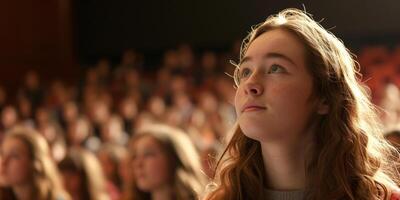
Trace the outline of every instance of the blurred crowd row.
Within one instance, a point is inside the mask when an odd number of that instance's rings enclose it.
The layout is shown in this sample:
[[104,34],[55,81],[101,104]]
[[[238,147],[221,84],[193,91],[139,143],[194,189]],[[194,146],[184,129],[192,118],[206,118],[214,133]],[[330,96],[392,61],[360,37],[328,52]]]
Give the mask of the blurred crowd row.
[[361,50],[356,57],[360,65],[360,70],[363,82],[370,88],[372,101],[377,106],[382,118],[382,122],[384,126],[385,132],[388,132],[400,129],[400,90],[399,92],[400,84],[400,45],[395,48],[390,49],[385,46],[379,46],[367,47]]
[[[186,44],[165,51],[162,61],[156,72],[147,72],[143,55],[131,49],[124,52],[119,63],[112,63],[108,58],[101,58],[95,65],[88,67],[80,82],[73,85],[57,80],[47,84],[42,84],[40,75],[34,71],[28,71],[14,101],[7,95],[6,88],[0,87],[0,139],[3,144],[1,148],[0,183],[5,189],[24,180],[23,173],[14,171],[17,164],[12,165],[12,146],[7,135],[16,127],[27,127],[35,130],[47,141],[52,161],[64,177],[64,187],[73,199],[146,199],[132,196],[132,184],[142,173],[134,174],[132,168],[137,167],[132,161],[137,158],[137,152],[152,156],[157,153],[137,149],[143,144],[133,140],[141,129],[156,124],[162,124],[183,130],[192,143],[185,143],[193,146],[199,155],[200,169],[204,177],[212,177],[213,158],[221,151],[224,136],[234,124],[236,116],[233,106],[233,100],[235,91],[233,79],[228,74],[233,74],[234,68],[228,60],[238,61],[240,43],[235,43],[230,51],[219,53],[211,51],[194,52],[191,46]],[[379,46],[365,48],[358,53],[357,59],[360,63],[363,80],[371,89],[373,101],[379,106],[387,132],[399,128],[400,116],[400,47],[393,50]],[[176,174],[176,162],[185,167],[185,160],[179,160],[181,155],[176,148],[171,154],[177,153],[172,174]],[[105,186],[104,195],[96,186],[103,181]],[[164,166],[155,162],[158,170]],[[194,152],[190,152],[193,158],[197,158]],[[100,170],[95,170],[94,166],[98,165]],[[99,197],[100,194],[108,197]]]

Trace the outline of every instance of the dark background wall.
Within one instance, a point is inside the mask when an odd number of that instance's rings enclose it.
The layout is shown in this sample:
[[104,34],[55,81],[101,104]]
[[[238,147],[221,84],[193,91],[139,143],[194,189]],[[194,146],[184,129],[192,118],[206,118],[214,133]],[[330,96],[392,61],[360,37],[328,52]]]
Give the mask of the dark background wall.
[[79,71],[79,65],[77,65],[76,52],[76,47],[73,35],[73,13],[72,2],[64,0],[43,0],[39,1],[33,0],[23,0],[21,1],[1,1],[0,6],[0,86],[4,86],[10,94],[14,94],[17,86],[21,85],[25,72],[29,70],[34,70],[41,74],[42,80],[45,82],[60,78],[63,80],[71,82],[75,80]]
[[302,8],[303,3],[309,12],[313,14],[315,19],[325,19],[322,24],[327,28],[334,27],[333,32],[343,38],[346,44],[355,49],[366,43],[384,43],[390,45],[398,44],[400,37],[400,19],[399,15],[400,5],[399,0],[343,0],[327,1],[315,0],[311,1],[277,0],[162,0],[136,1],[132,0],[47,0],[24,0],[20,1],[1,1],[0,6],[0,84],[13,91],[16,85],[20,83],[25,72],[30,69],[38,71],[45,82],[58,78],[65,80],[75,81],[79,76],[84,64],[94,62],[101,56],[111,57],[116,63],[124,49],[133,48],[138,50],[146,55],[145,61],[156,63],[155,59],[160,56],[165,49],[172,47],[181,42],[187,42],[199,49],[209,48],[217,50],[223,50],[229,48],[234,40],[243,38],[250,29],[251,25],[261,22],[267,16],[287,7],[293,7]]
[[250,30],[250,26],[260,22],[267,16],[287,7],[303,8],[305,5],[307,11],[313,14],[314,18],[318,20],[325,18],[322,24],[327,28],[336,27],[330,30],[342,38],[352,47],[357,48],[362,44],[374,42],[392,44],[397,42],[400,37],[400,0],[335,0],[327,1],[315,0],[311,1],[275,0],[196,0],[192,1],[186,0],[150,0],[144,1],[122,0],[115,1],[101,0],[80,0],[77,6],[78,21],[77,26],[79,49],[79,57],[82,62],[93,60],[103,55],[118,57],[124,49],[133,47],[143,52],[156,53],[182,42],[188,42],[199,48],[214,48],[219,49],[229,47],[235,39],[242,38]]

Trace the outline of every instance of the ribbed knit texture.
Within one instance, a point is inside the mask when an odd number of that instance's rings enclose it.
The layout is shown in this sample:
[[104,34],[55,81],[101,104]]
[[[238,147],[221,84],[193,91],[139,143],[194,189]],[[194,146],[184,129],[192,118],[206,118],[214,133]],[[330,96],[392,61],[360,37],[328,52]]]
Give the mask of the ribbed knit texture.
[[266,190],[264,191],[265,197],[269,200],[303,200],[304,196],[304,191],[300,190],[292,191],[280,191]]

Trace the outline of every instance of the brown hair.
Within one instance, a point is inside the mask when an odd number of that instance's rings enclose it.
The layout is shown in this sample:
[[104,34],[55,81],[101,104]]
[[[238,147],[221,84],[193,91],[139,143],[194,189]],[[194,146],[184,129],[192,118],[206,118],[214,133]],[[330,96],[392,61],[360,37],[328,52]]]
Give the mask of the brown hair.
[[[153,124],[144,127],[135,134],[131,141],[130,145],[134,146],[136,141],[143,137],[152,137],[159,143],[168,156],[173,168],[173,180],[172,184],[174,189],[174,199],[181,200],[197,199],[197,196],[203,191],[206,180],[204,174],[200,171],[201,165],[199,156],[193,144],[187,135],[187,134],[178,129],[165,125],[157,124]],[[127,199],[144,200],[150,199],[150,194],[139,189],[132,182],[132,194],[126,196]]]
[[[360,200],[383,199],[398,180],[393,164],[398,157],[397,152],[383,139],[374,106],[370,102],[366,88],[360,82],[359,67],[341,41],[315,21],[306,13],[297,9],[285,9],[277,14],[269,17],[265,21],[254,28],[242,44],[240,59],[242,59],[250,45],[257,37],[266,32],[275,29],[282,29],[296,36],[304,45],[307,53],[306,58],[308,69],[313,78],[314,95],[318,98],[325,100],[330,109],[328,114],[323,116],[318,122],[317,129],[319,134],[315,134],[313,148],[313,155],[306,163],[306,172],[307,182],[305,190],[305,199],[315,200],[326,199],[343,199]],[[208,195],[207,199],[266,199],[262,196],[266,181],[260,143],[245,136],[236,124],[234,133],[218,163],[217,174],[212,191]],[[234,75],[236,85],[238,83],[238,65]]]

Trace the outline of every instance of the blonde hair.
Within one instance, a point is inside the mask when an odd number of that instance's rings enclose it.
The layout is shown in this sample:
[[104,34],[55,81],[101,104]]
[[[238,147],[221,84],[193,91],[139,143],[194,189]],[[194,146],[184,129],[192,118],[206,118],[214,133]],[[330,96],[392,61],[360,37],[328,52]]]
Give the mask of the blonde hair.
[[65,199],[69,199],[69,197],[63,188],[62,185],[59,173],[54,162],[51,157],[49,146],[45,138],[36,131],[32,129],[20,126],[17,126],[6,133],[3,142],[9,138],[14,138],[19,140],[23,142],[26,146],[32,160],[33,172],[33,184],[34,190],[37,195],[36,198],[41,200],[48,199],[57,199],[61,198]]
[[[174,176],[172,183],[174,190],[175,199],[182,200],[196,199],[198,194],[201,194],[204,190],[205,183],[206,181],[205,176],[201,171],[201,167],[200,158],[193,144],[187,135],[187,134],[180,130],[166,125],[156,124],[147,125],[140,129],[131,140],[130,145],[134,146],[136,141],[143,137],[149,136],[155,139],[160,144],[162,148],[167,154],[169,158],[169,164],[173,166]],[[140,190],[133,184],[133,188],[130,198],[136,200],[149,199],[149,194]]]
[[[269,17],[262,23],[253,28],[251,32],[242,43],[240,59],[242,59],[252,42],[260,35],[271,30],[278,29],[284,30],[292,34],[302,42],[306,51],[306,60],[309,72],[313,78],[314,96],[324,100],[329,107],[329,113],[321,118],[317,127],[318,133],[315,137],[312,157],[307,161],[306,172],[307,182],[305,199],[317,200],[322,199],[345,199],[358,200],[383,199],[387,196],[390,189],[395,187],[398,180],[398,175],[393,166],[398,158],[398,153],[383,139],[380,125],[374,108],[369,99],[368,90],[360,82],[359,66],[341,41],[312,19],[307,13],[300,10],[291,8]],[[214,181],[217,185],[208,196],[209,199],[261,199],[266,180],[266,176],[262,159],[260,143],[245,136],[237,125],[234,133],[218,163],[217,174]],[[236,85],[240,84],[238,80],[238,65],[234,75]]]

